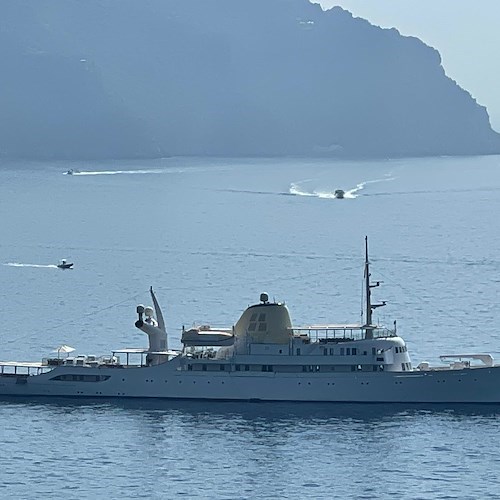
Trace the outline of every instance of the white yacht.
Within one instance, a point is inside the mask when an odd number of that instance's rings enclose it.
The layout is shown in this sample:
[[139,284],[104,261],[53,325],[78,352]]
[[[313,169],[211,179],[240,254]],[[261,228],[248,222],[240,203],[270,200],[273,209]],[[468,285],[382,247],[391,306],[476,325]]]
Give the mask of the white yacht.
[[182,350],[169,350],[164,318],[151,288],[153,307],[138,306],[135,326],[148,335],[149,347],[119,349],[106,356],[70,356],[73,348],[66,346],[57,350],[57,357],[47,358],[38,363],[0,362],[0,395],[99,398],[162,398],[216,400],[393,403],[500,403],[500,365],[495,365],[490,354],[448,354],[440,357],[446,364],[433,367],[426,362],[413,366],[406,344],[396,331],[396,322],[391,330],[372,322],[372,312],[386,303],[373,303],[371,297],[372,289],[381,283],[371,283],[367,241],[365,240],[365,262],[364,266],[366,307],[363,324],[328,324],[293,327],[287,306],[283,303],[270,301],[266,293],[261,293],[259,303],[248,307],[232,328],[215,329],[205,325],[182,331]]

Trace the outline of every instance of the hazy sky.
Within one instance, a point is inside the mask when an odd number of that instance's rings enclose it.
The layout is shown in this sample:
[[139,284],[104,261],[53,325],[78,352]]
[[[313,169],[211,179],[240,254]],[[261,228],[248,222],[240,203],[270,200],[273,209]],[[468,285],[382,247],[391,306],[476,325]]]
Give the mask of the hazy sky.
[[404,35],[416,36],[440,52],[446,73],[462,87],[469,91],[480,104],[487,107],[494,130],[500,131],[500,28],[500,0],[315,0],[311,0],[315,3],[320,3],[325,10],[337,4],[351,12],[354,16],[365,18],[373,24],[385,27],[395,27]]

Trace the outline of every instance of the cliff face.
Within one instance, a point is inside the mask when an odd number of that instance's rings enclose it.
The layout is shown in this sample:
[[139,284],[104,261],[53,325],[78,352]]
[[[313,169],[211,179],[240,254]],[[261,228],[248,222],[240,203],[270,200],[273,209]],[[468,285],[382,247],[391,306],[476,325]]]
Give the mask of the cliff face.
[[381,156],[500,153],[500,136],[491,129],[486,109],[444,74],[438,52],[416,39],[402,36],[395,30],[381,30],[337,7],[327,12],[303,0],[102,0],[25,0],[0,3],[0,156],[50,158],[98,158],[171,155],[286,155]]

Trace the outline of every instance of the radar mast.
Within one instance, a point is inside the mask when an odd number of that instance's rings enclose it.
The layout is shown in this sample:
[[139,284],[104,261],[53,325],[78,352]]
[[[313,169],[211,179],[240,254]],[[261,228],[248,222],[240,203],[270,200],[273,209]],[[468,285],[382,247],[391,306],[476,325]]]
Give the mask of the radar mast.
[[372,314],[374,309],[385,306],[387,302],[383,301],[379,304],[371,304],[371,288],[379,287],[381,282],[379,281],[372,285],[370,282],[370,276],[368,250],[368,238],[369,237],[365,236],[365,257],[364,274],[365,282],[366,304],[366,321],[364,326],[365,328],[365,339],[373,339],[373,331],[376,327],[372,324]]

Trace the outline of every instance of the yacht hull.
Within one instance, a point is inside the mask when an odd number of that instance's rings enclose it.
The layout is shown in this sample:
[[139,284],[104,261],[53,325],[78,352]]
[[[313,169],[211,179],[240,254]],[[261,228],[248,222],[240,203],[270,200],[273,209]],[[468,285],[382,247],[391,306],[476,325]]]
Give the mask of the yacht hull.
[[[500,366],[478,368],[401,372],[361,373],[341,373],[333,374],[311,373],[297,374],[273,372],[252,373],[246,372],[189,372],[172,367],[167,364],[152,367],[74,368],[59,367],[42,375],[0,375],[0,395],[7,396],[87,397],[108,398],[154,398],[246,401],[250,400],[273,401],[387,403],[500,403]],[[73,381],[52,379],[69,374],[74,378],[81,376],[86,378],[99,377],[102,381]]]

